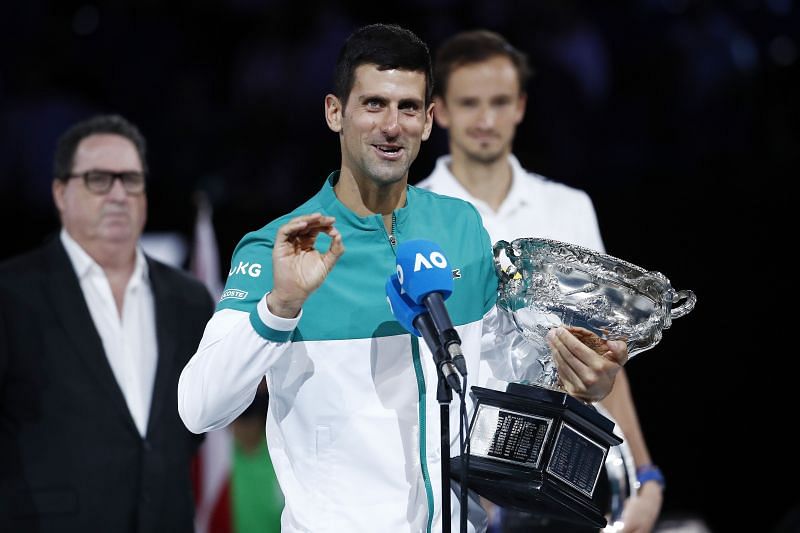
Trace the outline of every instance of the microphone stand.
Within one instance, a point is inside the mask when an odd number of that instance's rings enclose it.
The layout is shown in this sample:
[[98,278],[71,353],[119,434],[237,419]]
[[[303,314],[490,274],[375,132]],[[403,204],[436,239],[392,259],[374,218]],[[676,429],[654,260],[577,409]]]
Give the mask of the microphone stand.
[[439,365],[437,365],[438,384],[437,387],[437,400],[440,405],[440,430],[442,503],[442,532],[451,533],[451,501],[450,478],[450,423],[449,406],[452,399],[452,390],[447,382]]

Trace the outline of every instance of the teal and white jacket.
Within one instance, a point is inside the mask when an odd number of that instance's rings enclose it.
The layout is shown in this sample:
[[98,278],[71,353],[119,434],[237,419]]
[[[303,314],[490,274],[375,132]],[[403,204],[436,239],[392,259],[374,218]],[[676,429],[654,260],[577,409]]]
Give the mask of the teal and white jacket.
[[[266,429],[270,455],[285,498],[282,531],[403,533],[441,530],[441,466],[439,405],[436,399],[437,371],[426,345],[395,322],[386,299],[384,285],[395,269],[395,250],[380,215],[359,217],[338,201],[332,188],[339,173],[332,173],[319,193],[289,214],[244,237],[235,249],[225,290],[198,349],[181,374],[178,393],[179,412],[186,426],[196,434],[229,425],[251,402],[262,376],[266,376],[270,397]],[[469,385],[485,385],[490,378],[510,379],[511,371],[501,341],[510,327],[495,310],[497,284],[489,238],[475,209],[469,203],[409,186],[406,206],[394,212],[396,242],[423,238],[439,243],[454,273],[454,290],[446,305],[460,336],[469,371]],[[271,257],[276,229],[293,217],[316,212],[334,216],[346,250],[321,287],[307,299],[299,317],[290,320],[270,314],[264,299],[272,284]],[[451,455],[458,455],[459,401],[451,403]],[[470,531],[484,531],[487,521],[479,504],[470,502]],[[458,532],[459,502],[455,491],[452,498],[452,529]],[[315,246],[326,252],[331,238],[321,233]]]

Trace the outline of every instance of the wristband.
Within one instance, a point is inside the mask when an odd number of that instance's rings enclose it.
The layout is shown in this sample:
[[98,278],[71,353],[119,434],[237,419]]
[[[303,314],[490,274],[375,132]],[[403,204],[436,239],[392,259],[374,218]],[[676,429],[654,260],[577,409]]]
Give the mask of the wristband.
[[637,467],[636,472],[636,477],[638,484],[638,488],[648,481],[654,481],[660,485],[663,490],[665,487],[665,481],[662,471],[655,465],[649,464]]

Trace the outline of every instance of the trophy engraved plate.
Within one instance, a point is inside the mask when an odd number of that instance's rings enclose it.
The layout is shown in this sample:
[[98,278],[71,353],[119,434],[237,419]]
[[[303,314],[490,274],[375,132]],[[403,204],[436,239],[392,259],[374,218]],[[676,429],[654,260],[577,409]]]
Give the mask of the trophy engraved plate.
[[[493,247],[495,266],[499,278],[497,304],[499,319],[507,323],[509,334],[504,340],[513,374],[504,391],[471,386],[475,407],[469,430],[469,462],[467,469],[469,487],[500,506],[538,514],[561,522],[601,528],[607,525],[607,517],[621,510],[612,508],[613,502],[624,502],[626,495],[615,495],[609,490],[597,490],[611,448],[623,442],[614,432],[614,423],[594,408],[568,395],[561,385],[546,336],[551,329],[562,326],[569,328],[580,340],[600,353],[605,340],[625,340],[630,358],[656,345],[675,319],[692,311],[697,300],[692,290],[675,291],[664,274],[644,269],[619,259],[575,245],[547,239],[525,238],[509,242],[499,240]],[[461,457],[451,458],[451,470],[456,480],[462,466]],[[604,483],[613,485],[610,471]]]
[[537,468],[540,462],[542,447],[550,431],[552,419],[503,409],[490,405],[480,405],[478,409],[481,413],[475,418],[476,425],[470,435],[470,446],[472,455],[490,458],[501,461]]
[[547,471],[589,497],[593,496],[594,490],[607,454],[607,449],[576,429],[565,423],[561,428],[555,440],[556,444],[547,467]]

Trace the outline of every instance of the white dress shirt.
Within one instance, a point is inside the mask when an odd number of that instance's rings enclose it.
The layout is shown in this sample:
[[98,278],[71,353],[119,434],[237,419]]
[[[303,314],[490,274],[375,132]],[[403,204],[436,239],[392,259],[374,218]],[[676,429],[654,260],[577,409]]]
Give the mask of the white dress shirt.
[[594,208],[590,198],[585,192],[548,179],[523,169],[515,156],[510,155],[508,159],[512,169],[512,183],[508,194],[496,212],[485,202],[471,195],[450,171],[451,155],[438,157],[434,172],[416,185],[437,193],[462,199],[470,202],[477,208],[493,243],[500,239],[510,241],[517,238],[534,237],[547,238],[575,244],[603,252],[603,245]]
[[137,247],[135,268],[126,288],[121,316],[118,311],[109,282],[103,270],[62,227],[60,237],[79,280],[81,288],[95,326],[101,339],[108,362],[125,399],[134,422],[141,436],[146,437],[154,381],[157,363],[157,347],[154,300],[148,274],[147,262],[141,249]]

